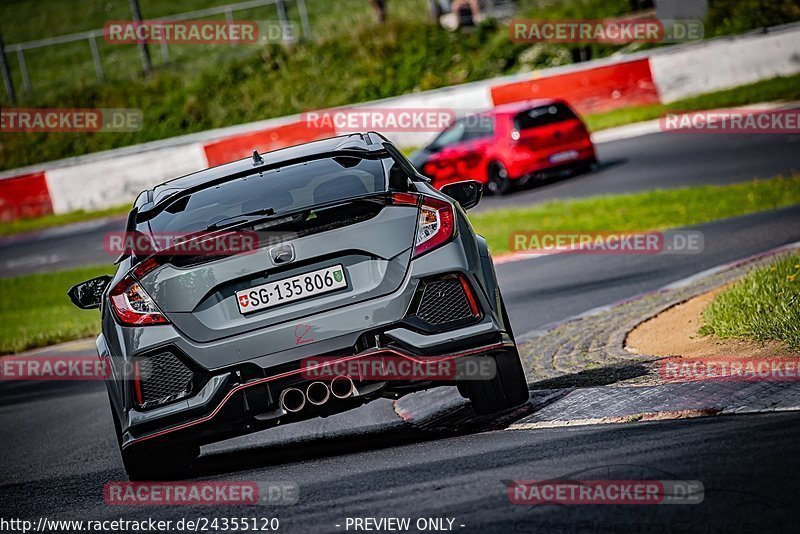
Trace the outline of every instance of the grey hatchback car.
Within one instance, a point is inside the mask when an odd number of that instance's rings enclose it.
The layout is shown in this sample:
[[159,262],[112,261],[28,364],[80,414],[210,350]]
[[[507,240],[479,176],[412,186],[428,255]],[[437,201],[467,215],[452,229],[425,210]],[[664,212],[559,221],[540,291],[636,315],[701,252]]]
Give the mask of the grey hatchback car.
[[[202,445],[286,423],[339,413],[378,398],[396,398],[408,393],[442,385],[455,386],[480,415],[508,410],[528,400],[527,385],[486,241],[474,232],[464,212],[480,201],[481,184],[468,181],[451,184],[438,192],[384,136],[373,132],[331,138],[266,153],[171,180],[139,194],[130,213],[116,275],[92,279],[70,288],[68,295],[80,309],[100,308],[102,327],[96,347],[109,372],[108,396],[124,467],[131,480],[175,478],[187,474]],[[486,373],[470,373],[467,361],[490,364]],[[250,246],[219,246],[223,238],[233,236]]]

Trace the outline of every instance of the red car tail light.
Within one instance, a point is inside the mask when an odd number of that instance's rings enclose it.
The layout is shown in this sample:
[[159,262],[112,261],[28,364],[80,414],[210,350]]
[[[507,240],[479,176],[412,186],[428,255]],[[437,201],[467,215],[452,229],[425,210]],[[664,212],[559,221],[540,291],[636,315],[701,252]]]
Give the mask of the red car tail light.
[[424,197],[419,210],[414,256],[418,257],[450,241],[455,236],[455,215],[452,207],[448,202],[430,197]]
[[[138,281],[132,274],[127,274],[110,292],[111,307],[121,324],[129,326],[142,326],[169,323],[167,319]],[[132,273],[137,276],[141,276],[158,266],[158,262],[151,258],[133,269]]]

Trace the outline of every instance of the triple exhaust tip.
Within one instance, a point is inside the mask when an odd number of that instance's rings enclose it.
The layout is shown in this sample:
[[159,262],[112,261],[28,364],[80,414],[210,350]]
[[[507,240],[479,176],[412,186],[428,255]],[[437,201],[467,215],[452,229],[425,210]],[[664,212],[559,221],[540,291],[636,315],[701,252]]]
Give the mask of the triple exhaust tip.
[[354,383],[349,376],[339,375],[332,380],[329,387],[326,383],[319,381],[313,382],[306,387],[305,393],[300,389],[293,387],[289,387],[282,391],[279,397],[279,404],[286,412],[295,413],[303,409],[307,401],[312,404],[319,406],[328,401],[331,395],[337,398],[342,399],[349,397],[354,393],[355,389]]

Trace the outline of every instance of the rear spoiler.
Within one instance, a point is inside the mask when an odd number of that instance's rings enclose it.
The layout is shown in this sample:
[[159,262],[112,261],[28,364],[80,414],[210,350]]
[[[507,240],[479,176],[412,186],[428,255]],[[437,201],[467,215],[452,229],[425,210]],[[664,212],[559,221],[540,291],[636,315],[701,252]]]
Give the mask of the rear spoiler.
[[[397,162],[396,156],[382,146],[376,149],[352,148],[346,148],[328,152],[319,153],[289,160],[285,160],[278,163],[270,163],[266,161],[260,165],[213,180],[177,191],[156,203],[149,202],[140,207],[137,214],[137,222],[143,222],[149,220],[163,211],[175,202],[196,192],[247,176],[291,165],[322,159],[347,156],[363,159],[376,159],[390,157]],[[398,153],[397,148],[391,147]]]

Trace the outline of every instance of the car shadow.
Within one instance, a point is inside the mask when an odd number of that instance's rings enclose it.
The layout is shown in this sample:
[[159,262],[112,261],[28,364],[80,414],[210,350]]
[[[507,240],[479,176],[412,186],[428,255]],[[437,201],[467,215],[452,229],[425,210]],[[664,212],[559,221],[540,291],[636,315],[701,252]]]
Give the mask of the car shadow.
[[553,171],[547,171],[530,178],[522,185],[518,185],[511,190],[508,195],[513,198],[513,194],[529,191],[556,184],[569,179],[575,179],[588,178],[594,175],[624,164],[628,162],[628,158],[611,158],[613,159],[603,160],[597,163],[591,171],[581,172],[570,168]]
[[293,439],[265,445],[255,445],[202,454],[192,465],[191,478],[276,466],[357,453],[385,449],[448,437],[448,432],[417,429],[412,425],[400,421],[395,424],[388,424],[365,431],[356,429],[332,435],[322,435],[307,439]]
[[[437,410],[428,406],[423,415],[412,422],[400,421],[374,426],[366,430],[357,429],[305,438],[296,438],[275,443],[254,445],[202,454],[193,464],[192,477],[200,477],[276,466],[356,453],[380,450],[481,432],[499,430],[546,407],[566,395],[571,389],[606,385],[646,375],[649,367],[642,364],[627,364],[603,367],[530,383],[531,397],[526,405],[492,416],[478,416],[467,401],[457,402],[449,397],[453,395],[437,396],[444,409]],[[437,401],[436,390],[418,393],[423,404]],[[404,411],[411,407],[406,403]]]
[[529,384],[530,389],[536,390],[595,387],[608,385],[648,375],[651,368],[645,363],[636,363],[634,364],[623,364],[606,366],[599,368],[586,370],[539,381]]

